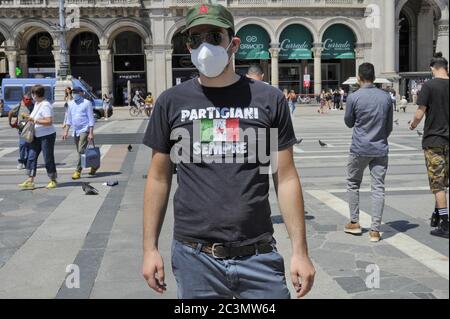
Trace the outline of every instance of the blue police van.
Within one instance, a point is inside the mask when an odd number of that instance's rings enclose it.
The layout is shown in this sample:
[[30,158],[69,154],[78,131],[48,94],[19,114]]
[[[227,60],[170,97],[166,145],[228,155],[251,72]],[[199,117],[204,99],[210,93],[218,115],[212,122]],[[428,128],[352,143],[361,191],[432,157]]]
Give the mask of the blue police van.
[[[56,80],[55,78],[4,78],[2,81],[0,99],[3,99],[4,105],[1,116],[6,116],[10,109],[14,108],[21,100],[24,94],[31,94],[31,88],[35,85],[42,85],[45,90],[45,96],[48,101],[53,104],[54,102],[54,95]],[[72,87],[76,86],[81,87],[84,92],[84,97],[90,100],[94,106],[94,115],[97,119],[102,117],[104,115],[102,99],[98,98],[92,91],[92,89],[86,82],[81,79],[71,79],[72,83]],[[112,108],[110,108],[108,112],[110,117],[112,114]]]

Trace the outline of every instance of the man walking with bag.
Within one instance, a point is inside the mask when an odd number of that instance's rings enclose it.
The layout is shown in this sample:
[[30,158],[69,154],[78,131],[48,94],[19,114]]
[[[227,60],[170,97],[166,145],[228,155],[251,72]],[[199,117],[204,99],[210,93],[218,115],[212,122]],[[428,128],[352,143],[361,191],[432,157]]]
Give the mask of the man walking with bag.
[[[76,170],[73,174],[71,179],[75,180],[80,179],[82,169],[81,160],[81,156],[85,151],[89,143],[94,141],[94,126],[95,122],[93,112],[93,106],[91,102],[83,97],[83,90],[79,87],[74,87],[72,91],[73,95],[73,99],[68,103],[66,126],[62,138],[64,140],[68,138],[69,130],[72,126],[75,145],[78,153],[78,161]],[[91,167],[89,174],[94,176],[99,167]]]
[[388,140],[393,128],[393,112],[392,101],[389,94],[375,87],[374,83],[375,77],[375,70],[373,64],[365,63],[359,67],[358,77],[361,88],[348,97],[345,115],[345,123],[349,128],[353,128],[353,135],[348,165],[348,172],[347,187],[351,221],[345,227],[345,232],[356,235],[362,234],[362,229],[359,223],[359,191],[365,169],[369,166],[372,182],[372,223],[369,237],[371,242],[378,242],[381,238],[380,229],[385,200],[385,178],[388,167],[388,155],[389,151]]
[[[199,77],[182,83],[162,93],[158,99],[142,143],[152,148],[152,159],[144,195],[144,246],[143,275],[150,287],[160,294],[166,290],[164,264],[158,248],[158,241],[168,202],[172,179],[172,158],[178,146],[189,151],[190,157],[177,162],[178,187],[174,200],[174,238],[172,246],[172,269],[177,280],[178,297],[185,299],[204,298],[285,299],[290,297],[286,282],[283,257],[277,252],[269,201],[269,175],[257,153],[254,147],[259,140],[240,132],[252,132],[260,137],[261,130],[270,134],[278,144],[269,150],[278,158],[276,177],[279,203],[292,245],[292,256],[290,266],[291,281],[298,298],[305,296],[313,285],[315,270],[308,255],[302,189],[293,158],[293,146],[297,143],[285,98],[279,90],[261,82],[236,74],[231,59],[240,47],[240,39],[235,36],[234,18],[222,5],[202,4],[189,8],[186,20],[187,44],[193,62],[200,72]],[[183,134],[173,148],[179,133]]]

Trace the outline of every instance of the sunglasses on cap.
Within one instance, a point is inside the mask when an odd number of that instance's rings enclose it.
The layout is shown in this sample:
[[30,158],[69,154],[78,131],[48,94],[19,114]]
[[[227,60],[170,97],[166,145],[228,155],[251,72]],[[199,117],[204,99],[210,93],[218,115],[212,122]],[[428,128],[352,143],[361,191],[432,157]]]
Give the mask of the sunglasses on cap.
[[209,32],[198,34],[193,33],[193,34],[188,35],[187,42],[192,49],[197,49],[204,42],[206,42],[212,45],[217,46],[221,44],[223,40],[224,36],[220,31],[212,31],[210,32]]

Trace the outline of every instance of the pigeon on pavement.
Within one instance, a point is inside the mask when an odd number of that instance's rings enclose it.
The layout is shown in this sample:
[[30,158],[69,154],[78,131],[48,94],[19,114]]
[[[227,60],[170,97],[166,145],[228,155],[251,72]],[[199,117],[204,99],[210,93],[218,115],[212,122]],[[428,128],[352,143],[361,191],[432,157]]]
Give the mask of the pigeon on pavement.
[[86,195],[98,195],[98,190],[96,189],[88,183],[86,182],[82,182],[82,188]]

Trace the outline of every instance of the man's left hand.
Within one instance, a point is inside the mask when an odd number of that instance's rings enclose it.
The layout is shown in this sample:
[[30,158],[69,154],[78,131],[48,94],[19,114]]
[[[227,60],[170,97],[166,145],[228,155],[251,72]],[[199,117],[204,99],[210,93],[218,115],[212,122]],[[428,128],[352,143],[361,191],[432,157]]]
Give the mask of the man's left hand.
[[89,133],[88,137],[88,141],[92,141],[94,138],[94,137],[93,133]]
[[292,283],[295,289],[297,294],[297,298],[301,298],[305,296],[311,289],[314,283],[315,274],[316,272],[313,264],[308,256],[303,256],[293,255],[291,261],[291,277]]

